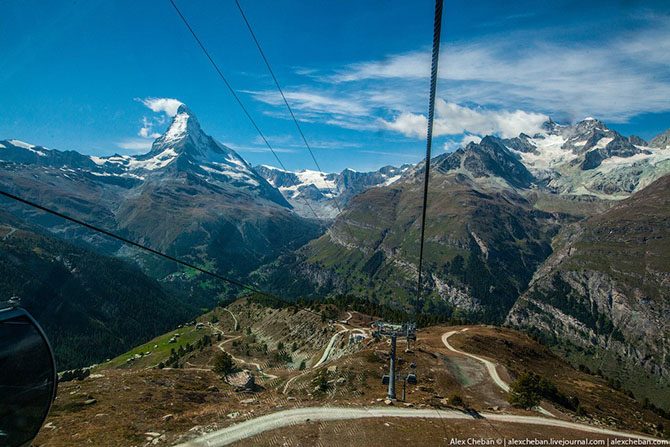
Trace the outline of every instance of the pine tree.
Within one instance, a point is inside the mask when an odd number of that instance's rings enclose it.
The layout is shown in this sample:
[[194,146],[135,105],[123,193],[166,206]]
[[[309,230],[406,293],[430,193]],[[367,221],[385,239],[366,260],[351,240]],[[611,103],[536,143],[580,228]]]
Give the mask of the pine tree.
[[215,358],[213,371],[219,375],[224,378],[228,375],[234,372],[237,368],[235,363],[231,355],[225,352],[220,352]]

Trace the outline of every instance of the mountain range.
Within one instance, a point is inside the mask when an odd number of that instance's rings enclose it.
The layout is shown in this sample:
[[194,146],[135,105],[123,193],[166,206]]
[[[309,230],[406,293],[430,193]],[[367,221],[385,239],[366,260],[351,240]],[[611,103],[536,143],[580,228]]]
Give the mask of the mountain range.
[[[548,121],[540,133],[508,139],[489,136],[455,151],[434,157],[430,187],[427,230],[428,287],[438,302],[449,305],[454,311],[488,315],[493,321],[502,321],[539,266],[552,252],[552,240],[562,228],[585,217],[602,212],[670,171],[670,150],[656,139],[651,145],[636,137],[624,137],[592,117],[570,127]],[[277,262],[282,267],[279,272],[267,267],[258,272],[259,280],[291,290],[304,289],[306,281],[316,296],[333,291],[363,291],[370,286],[390,301],[409,301],[415,295],[423,163],[407,169],[391,184],[369,189],[351,199],[346,209],[324,235]]]
[[[548,343],[562,348],[567,356],[609,376],[618,376],[626,388],[634,390],[636,396],[645,397],[653,401],[656,396],[669,396],[665,384],[670,383],[670,327],[667,316],[670,312],[670,176],[664,176],[633,196],[618,203],[606,211],[567,227],[554,242],[555,250],[536,273],[528,289],[517,301],[507,317],[506,324],[529,331]],[[670,400],[665,398],[664,405],[670,404]]]
[[[53,150],[15,140],[0,141],[0,188],[175,256],[238,279],[285,252],[298,247],[322,233],[322,223],[298,216],[282,195],[232,150],[205,134],[192,112],[182,105],[167,131],[154,142],[150,152],[136,156],[91,157],[71,151]],[[197,314],[198,309],[210,308],[220,299],[238,292],[229,289],[225,283],[207,279],[188,269],[127,247],[89,230],[2,198],[1,228],[8,228],[0,246],[0,300],[17,296],[42,324],[55,345],[59,365],[66,368],[93,363],[116,354]]]
[[[185,106],[181,106],[167,131],[154,142],[150,152],[139,156],[117,155],[106,157],[92,157],[69,151],[50,150],[13,140],[0,141],[0,166],[2,187],[18,195],[53,207],[59,211],[114,231],[152,247],[211,267],[222,273],[243,276],[285,250],[299,246],[320,233],[321,225],[295,214],[285,198],[238,155],[203,132],[196,118]],[[124,254],[122,247],[114,242],[104,240],[66,222],[43,216],[21,206],[9,205],[11,210],[66,237],[90,242],[103,248],[109,254]],[[142,262],[148,270],[156,269],[161,276],[173,272],[177,268],[143,257]]]
[[376,171],[368,172],[358,172],[348,168],[338,173],[327,173],[309,170],[302,170],[293,172],[266,165],[255,166],[255,170],[273,186],[279,189],[284,196],[299,214],[309,218],[314,216],[313,212],[320,218],[330,219],[334,218],[353,196],[369,188],[376,186],[388,186],[399,180],[412,165],[402,165],[401,167],[385,166]]
[[[149,153],[138,155],[87,156],[74,151],[59,151],[13,139],[0,141],[0,188],[152,247],[243,281],[248,273],[320,235],[325,223],[293,210],[294,196],[269,183],[262,175],[267,169],[254,169],[234,151],[203,132],[193,112],[181,105],[165,133],[155,140]],[[160,332],[237,291],[178,266],[127,247],[91,231],[3,198],[0,228],[7,229],[2,241],[0,300],[16,296],[40,321],[55,344],[60,367],[69,368],[102,360]],[[388,168],[368,174],[347,171],[333,176],[342,203],[364,187],[382,182],[396,168]],[[326,194],[310,198],[316,206],[327,207]],[[303,176],[298,195],[318,186],[310,185]],[[146,320],[141,330],[133,327]],[[148,311],[138,316],[138,308]]]
[[[408,170],[393,184],[370,189],[354,197],[323,236],[256,272],[258,281],[285,293],[310,293],[315,298],[334,293],[368,296],[379,302],[423,307],[424,311],[446,314],[467,321],[514,325],[551,343],[569,359],[596,370],[657,403],[669,385],[667,348],[670,337],[665,317],[670,303],[670,264],[667,232],[670,162],[667,132],[648,143],[637,137],[624,137],[595,119],[587,119],[569,127],[547,121],[541,133],[508,139],[489,136],[455,151],[433,158],[428,202],[423,300],[417,302],[417,272],[423,172],[422,162]],[[643,363],[644,369],[632,367]]]
[[18,296],[20,305],[28,310],[41,323],[54,348],[59,370],[93,364],[122,352],[155,335],[199,314],[200,307],[208,302],[170,288],[147,276],[136,266],[119,258],[101,255],[94,250],[75,245],[31,226],[1,209],[0,214],[0,300]]
[[[569,126],[547,121],[538,133],[506,139],[491,135],[433,159],[427,213],[425,275],[421,302],[415,300],[424,162],[362,173],[347,169],[339,173],[288,171],[269,166],[252,166],[231,149],[204,133],[191,110],[182,105],[168,128],[144,155],[86,156],[73,151],[57,151],[15,140],[0,140],[0,188],[230,276],[254,282],[288,298],[321,298],[336,294],[354,295],[385,304],[413,307],[467,321],[513,325],[552,342],[569,358],[576,352],[615,352],[622,362],[642,362],[651,379],[667,383],[669,333],[661,321],[668,304],[667,194],[670,169],[670,132],[666,132],[648,142],[636,136],[623,136],[592,117]],[[182,269],[129,249],[73,225],[3,200],[7,218],[22,220],[80,248],[131,261],[162,286],[194,298],[199,305],[209,306],[230,290]],[[562,325],[546,323],[558,314]],[[634,318],[637,329],[628,328],[629,318]],[[22,292],[16,287],[6,293]]]

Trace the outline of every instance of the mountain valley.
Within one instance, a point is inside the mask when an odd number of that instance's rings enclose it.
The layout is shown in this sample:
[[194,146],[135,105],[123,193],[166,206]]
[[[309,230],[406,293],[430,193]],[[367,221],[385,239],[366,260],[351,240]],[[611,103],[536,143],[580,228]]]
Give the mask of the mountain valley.
[[[439,321],[509,325],[535,336],[577,366],[581,365],[660,407],[670,406],[662,397],[668,383],[667,344],[670,337],[663,315],[668,311],[667,206],[670,153],[667,132],[647,142],[638,137],[625,137],[592,117],[570,126],[547,121],[540,133],[505,139],[490,135],[433,159],[429,191],[424,285],[421,301],[416,302],[416,282],[424,163],[363,173],[347,169],[336,175],[307,170],[290,172],[264,165],[253,167],[231,149],[204,133],[193,113],[182,104],[166,132],[154,141],[151,151],[143,155],[85,156],[73,151],[52,150],[14,140],[0,140],[0,188],[91,223],[226,276],[253,283],[289,301],[313,301],[342,296],[391,308],[397,313],[418,311]],[[57,342],[60,361],[68,367],[97,363],[141,341],[158,335],[168,326],[238,296],[235,289],[68,223],[2,199],[5,257],[1,274],[20,278],[20,263],[61,263],[79,253],[101,257],[97,265],[109,272],[106,262],[119,262],[137,277],[138,290],[108,294],[97,291],[94,299],[113,302],[114,313],[101,317],[78,301],[79,291],[68,302],[58,288],[47,288],[39,295],[24,283],[5,282],[4,294],[27,299],[36,315],[54,295],[81,320],[136,314],[135,302],[125,295],[156,296],[153,305],[174,310],[170,318],[157,310],[136,318],[156,322],[134,338],[121,338],[122,327],[104,329],[105,337],[122,339],[85,358],[68,356],[71,341]],[[40,317],[51,334],[59,313],[44,312]],[[641,361],[644,373],[622,373],[623,364],[630,370]],[[78,339],[76,346],[87,346],[92,340]],[[120,290],[111,279],[107,290]],[[86,283],[76,290],[92,290]]]

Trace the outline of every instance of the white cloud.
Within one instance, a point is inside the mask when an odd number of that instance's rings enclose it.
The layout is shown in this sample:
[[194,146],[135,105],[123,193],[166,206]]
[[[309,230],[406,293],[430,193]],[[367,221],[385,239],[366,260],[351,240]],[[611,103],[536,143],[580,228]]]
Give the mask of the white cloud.
[[150,149],[152,145],[152,141],[147,139],[130,138],[117,142],[116,145],[117,147],[133,152],[144,152]]
[[[624,122],[639,114],[670,111],[670,18],[666,16],[644,16],[636,13],[635,20],[643,26],[621,28],[605,37],[583,38],[583,27],[570,36],[572,30],[543,28],[512,31],[503,35],[489,34],[476,39],[443,43],[438,85],[434,137],[448,137],[445,148],[463,145],[481,136],[492,134],[511,138],[522,132],[533,134],[549,116],[560,121],[576,121],[590,115],[609,122]],[[300,67],[299,73],[309,78],[311,85],[287,88],[287,99],[301,121],[319,123],[357,131],[376,132],[387,129],[410,138],[425,138],[430,52],[424,50],[392,55],[386,58],[351,64],[333,72]],[[263,112],[274,117],[289,118],[281,97],[273,90],[246,93],[271,108]]]
[[[150,117],[144,116],[142,119],[142,125],[137,134],[139,137],[150,140],[154,140],[162,135],[154,130],[154,126],[159,126],[164,124],[166,120],[165,116],[174,117],[177,113],[178,107],[184,104],[180,101],[173,98],[162,98],[148,97],[146,98],[135,98],[135,100],[141,103],[154,112],[159,113],[159,116]],[[130,145],[131,147],[118,146],[126,149],[135,150],[145,149],[151,146],[151,141],[142,143],[142,140],[134,139],[127,139],[120,143]]]
[[[410,53],[395,55],[380,61],[373,61],[351,64],[332,77],[332,80],[336,82],[347,82],[373,78],[424,78],[430,75],[431,55],[427,52],[410,52]],[[444,50],[440,56],[444,58]]]
[[444,143],[443,147],[445,151],[450,152],[462,147],[466,147],[471,142],[475,143],[479,143],[481,141],[482,137],[478,135],[468,134],[463,134],[460,139],[447,139]]
[[142,126],[138,132],[138,136],[144,138],[148,138],[155,139],[159,137],[161,133],[152,132],[154,124],[155,122],[146,117],[143,117],[142,122]]
[[[438,94],[454,103],[473,103],[501,108],[520,108],[528,110],[540,110],[553,115],[575,119],[591,115],[610,121],[620,122],[640,113],[670,111],[670,59],[666,56],[670,50],[670,19],[666,17],[653,17],[641,30],[619,31],[606,41],[596,39],[562,43],[538,31],[533,36],[526,32],[508,33],[504,36],[492,35],[473,41],[443,44],[439,77]],[[389,56],[385,59],[352,64],[323,79],[332,82],[344,91],[361,86],[384,85],[397,91],[396,105],[404,101],[404,91],[408,85],[425,82],[430,73],[430,55],[427,50]],[[386,101],[392,107],[393,98]],[[413,108],[424,105],[415,103]],[[409,111],[399,107],[395,110]]]
[[171,98],[161,98],[147,97],[149,98],[140,99],[136,99],[153,111],[159,113],[165,113],[169,116],[172,117],[177,114],[177,110],[183,103],[177,99]]
[[[360,91],[349,92],[340,94],[330,92],[326,90],[319,91],[314,87],[306,88],[302,87],[284,90],[286,98],[299,121],[312,123],[316,122],[352,130],[367,131],[377,131],[381,127],[375,122],[374,115],[376,104],[370,100],[369,95]],[[273,90],[266,91],[244,91],[258,101],[274,107],[264,113],[275,118],[290,119],[290,116],[279,93]]]
[[399,132],[406,136],[421,138],[426,138],[427,125],[428,119],[423,115],[407,112],[403,112],[391,121],[380,119],[381,124],[388,129]]
[[[359,101],[341,96],[336,96],[330,95],[320,92],[311,91],[307,89],[301,90],[292,90],[284,91],[286,99],[294,110],[305,112],[337,114],[358,116],[365,115],[370,111]],[[275,106],[284,106],[283,100],[278,92],[274,90],[266,91],[244,91],[250,94],[257,100],[264,103]]]
[[379,130],[379,126],[377,123],[370,121],[370,117],[359,118],[357,117],[349,117],[342,115],[326,119],[323,123],[330,125],[352,130],[365,131],[375,131]]
[[[433,135],[437,137],[447,135],[471,134],[480,135],[496,134],[506,138],[517,136],[522,132],[531,134],[539,131],[542,124],[549,118],[545,115],[517,110],[513,111],[499,110],[474,109],[447,102],[439,98],[436,102],[436,112]],[[427,119],[425,115],[403,112],[392,120],[380,120],[381,124],[388,129],[399,132],[408,137],[426,138]]]
[[472,142],[477,144],[482,140],[481,136],[469,134],[465,134],[461,140],[460,142],[460,146],[465,146],[470,143]]

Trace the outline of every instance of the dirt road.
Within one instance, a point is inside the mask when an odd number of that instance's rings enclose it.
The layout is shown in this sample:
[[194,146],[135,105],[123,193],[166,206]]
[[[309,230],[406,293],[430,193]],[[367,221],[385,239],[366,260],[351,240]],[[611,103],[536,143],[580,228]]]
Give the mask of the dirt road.
[[[470,414],[454,410],[418,409],[386,407],[308,407],[281,411],[251,419],[208,434],[194,440],[181,444],[176,447],[216,447],[228,445],[264,432],[308,422],[345,420],[377,418],[423,418],[452,419],[474,419]],[[653,440],[654,438],[606,429],[555,419],[527,416],[482,413],[481,416],[491,420],[514,424],[539,425],[572,429],[583,432],[647,440]]]
[[[449,344],[448,339],[453,335],[459,331],[452,331],[442,334],[442,343],[451,351],[474,359],[484,364],[488,373],[495,384],[505,392],[509,392],[510,388],[508,384],[500,377],[497,371],[496,366],[493,362],[473,354],[458,350]],[[467,328],[460,331],[460,332],[466,331]]]

